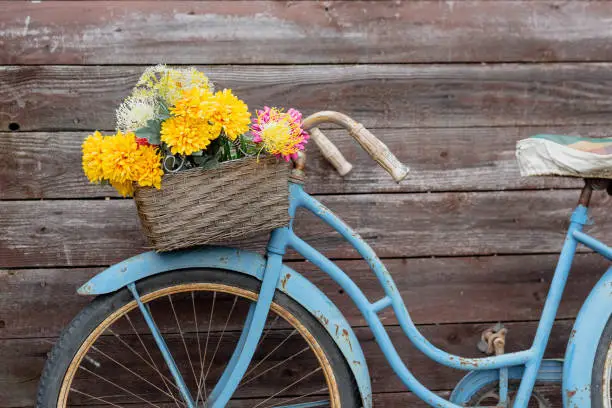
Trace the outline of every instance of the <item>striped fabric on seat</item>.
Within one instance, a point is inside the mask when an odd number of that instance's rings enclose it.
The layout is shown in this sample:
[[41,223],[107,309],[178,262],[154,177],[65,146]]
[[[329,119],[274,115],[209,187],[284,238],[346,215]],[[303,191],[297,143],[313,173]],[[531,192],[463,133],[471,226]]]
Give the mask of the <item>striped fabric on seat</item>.
[[517,144],[516,153],[521,175],[526,176],[543,176],[547,175],[566,176],[586,178],[605,178],[612,179],[612,138],[590,138],[562,135],[549,135],[543,134],[520,140]]

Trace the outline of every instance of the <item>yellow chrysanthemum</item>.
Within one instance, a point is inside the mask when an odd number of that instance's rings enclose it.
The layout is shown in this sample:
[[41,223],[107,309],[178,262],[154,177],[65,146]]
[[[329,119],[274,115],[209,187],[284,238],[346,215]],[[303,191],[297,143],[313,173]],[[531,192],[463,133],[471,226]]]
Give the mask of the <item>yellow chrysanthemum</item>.
[[182,92],[181,98],[176,101],[175,106],[171,109],[171,113],[175,116],[187,116],[204,120],[208,118],[214,112],[217,103],[212,93],[208,89],[200,88],[193,88]]
[[104,178],[116,183],[122,183],[128,181],[134,181],[136,178],[136,171],[138,156],[137,152],[138,147],[134,133],[123,133],[119,130],[116,135],[106,138],[103,149],[103,166]]
[[251,115],[245,102],[235,96],[230,89],[224,89],[223,91],[219,91],[214,94],[214,111],[211,113],[210,120],[216,124],[221,126],[226,136],[232,141],[249,130],[250,120]]
[[96,131],[93,135],[89,135],[82,144],[83,155],[82,160],[83,171],[91,183],[100,183],[104,178],[103,164],[104,162],[103,148],[105,141],[105,139],[100,132]]
[[111,180],[110,183],[117,191],[118,193],[124,197],[129,197],[133,196],[134,192],[134,186],[132,181],[119,182]]
[[104,136],[97,132],[87,138],[83,144],[83,166],[86,176],[93,182],[107,181],[123,196],[132,196],[134,189],[133,183],[137,182],[140,186],[153,186],[161,189],[161,180],[163,173],[160,156],[157,147],[149,145],[137,145],[135,133],[123,133],[119,131],[114,135]]
[[161,158],[156,147],[150,146],[139,146],[137,151],[138,155],[137,166],[135,172],[136,179],[135,180],[141,187],[153,186],[159,189],[161,188],[161,181],[163,174],[161,162]]
[[206,120],[203,120],[196,117],[188,116],[174,116],[163,122],[161,128],[161,141],[167,144],[170,148],[173,154],[189,155],[193,153],[206,148],[212,140],[216,139],[220,135],[221,127]]

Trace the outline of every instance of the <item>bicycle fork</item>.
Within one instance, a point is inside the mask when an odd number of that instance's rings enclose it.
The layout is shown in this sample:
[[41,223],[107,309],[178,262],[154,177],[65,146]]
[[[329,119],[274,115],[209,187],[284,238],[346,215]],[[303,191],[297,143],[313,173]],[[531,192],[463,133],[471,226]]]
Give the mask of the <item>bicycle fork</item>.
[[214,408],[223,408],[228,403],[246,372],[260,340],[280,277],[282,266],[282,260],[286,246],[286,229],[279,229],[272,232],[267,249],[267,261],[257,302],[250,306],[240,338],[234,351],[219,380],[208,397],[201,394],[201,387],[205,388],[205,384],[197,384],[198,392],[195,401],[191,394],[170,352],[162,335],[154,321],[147,306],[143,304],[134,283],[130,284],[128,288],[134,297],[143,316],[169,369],[182,397],[188,408],[196,408],[201,395],[203,402],[203,406]]

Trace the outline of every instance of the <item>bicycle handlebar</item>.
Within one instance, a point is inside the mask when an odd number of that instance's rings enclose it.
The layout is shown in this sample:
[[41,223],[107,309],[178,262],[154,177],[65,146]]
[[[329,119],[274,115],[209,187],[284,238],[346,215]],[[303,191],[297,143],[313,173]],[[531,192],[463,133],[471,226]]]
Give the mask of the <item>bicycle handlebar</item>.
[[317,127],[320,123],[330,122],[338,125],[346,129],[349,133],[373,159],[391,175],[394,180],[398,183],[408,175],[409,169],[398,160],[383,142],[382,142],[370,132],[362,125],[349,117],[341,113],[332,111],[322,111],[311,115],[304,120],[303,127],[305,130],[310,131],[312,137],[317,145],[321,150],[323,155],[336,169],[342,176],[346,175],[352,169],[352,165],[346,160],[337,148]]
[[316,127],[314,127],[308,131],[311,137],[319,148],[322,154],[328,162],[330,162],[340,175],[344,176],[352,170],[352,163],[348,162],[336,146]]

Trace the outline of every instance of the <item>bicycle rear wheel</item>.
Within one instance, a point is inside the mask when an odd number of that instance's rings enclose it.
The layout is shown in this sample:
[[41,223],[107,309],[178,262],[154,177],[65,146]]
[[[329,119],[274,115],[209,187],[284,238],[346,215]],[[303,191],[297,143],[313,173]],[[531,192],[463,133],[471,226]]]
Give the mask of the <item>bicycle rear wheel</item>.
[[592,373],[592,383],[591,387],[592,405],[593,408],[612,408],[612,317],[610,317],[600,339],[595,357],[595,360]]
[[[78,406],[143,407],[185,407],[177,387],[131,294],[126,288],[117,292],[98,297],[80,313],[64,331],[55,345],[41,377],[37,406],[41,408]],[[209,395],[220,377],[236,346],[250,306],[257,298],[260,282],[250,276],[222,270],[205,269],[175,271],[148,278],[136,284],[142,301],[149,309],[165,340],[197,407],[205,406]],[[360,407],[360,400],[353,376],[341,352],[319,321],[288,296],[277,291],[265,327],[251,364],[228,406],[265,408],[294,406],[304,403],[314,403],[308,406]]]

